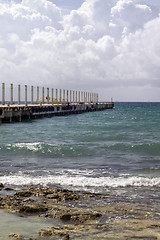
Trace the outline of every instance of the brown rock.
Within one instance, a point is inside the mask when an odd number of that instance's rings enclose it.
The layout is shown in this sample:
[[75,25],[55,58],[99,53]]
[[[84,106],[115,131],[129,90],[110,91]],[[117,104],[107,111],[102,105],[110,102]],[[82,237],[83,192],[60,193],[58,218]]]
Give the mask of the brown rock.
[[11,237],[15,239],[24,239],[24,238],[21,234],[17,233],[12,233],[8,235],[10,236],[8,237]]
[[25,213],[23,214],[32,213],[30,214],[35,213],[45,212],[49,209],[48,208],[42,205],[25,205],[19,208],[19,210],[20,213]]
[[22,197],[29,197],[33,194],[29,191],[25,190],[26,191],[19,191],[15,193],[15,196]]

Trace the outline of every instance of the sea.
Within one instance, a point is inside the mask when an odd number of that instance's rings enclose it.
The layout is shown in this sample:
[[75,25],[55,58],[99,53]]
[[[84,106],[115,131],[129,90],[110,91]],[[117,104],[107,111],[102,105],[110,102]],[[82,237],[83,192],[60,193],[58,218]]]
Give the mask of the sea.
[[[95,193],[112,196],[110,202],[123,201],[125,197],[131,202],[137,202],[160,206],[160,103],[115,103],[114,109],[80,114],[76,115],[60,116],[31,120],[27,120],[19,123],[15,122],[10,124],[0,124],[0,182],[9,187],[16,189],[21,189],[27,186],[37,186],[66,188],[71,190]],[[35,236],[40,228],[50,226],[57,224],[55,220],[44,220],[28,218],[20,218],[13,214],[0,210],[0,240],[9,240],[8,236],[10,232],[22,232],[24,235],[29,233]]]
[[45,186],[54,186],[79,191],[85,191],[97,193],[108,193],[119,195],[134,195],[139,194],[143,197],[148,196],[147,190],[152,189],[154,195],[160,186],[160,103],[115,103],[114,109],[80,114],[76,115],[61,116],[32,120],[27,120],[19,123],[3,124],[0,125],[0,182],[8,186],[21,187],[26,185]]

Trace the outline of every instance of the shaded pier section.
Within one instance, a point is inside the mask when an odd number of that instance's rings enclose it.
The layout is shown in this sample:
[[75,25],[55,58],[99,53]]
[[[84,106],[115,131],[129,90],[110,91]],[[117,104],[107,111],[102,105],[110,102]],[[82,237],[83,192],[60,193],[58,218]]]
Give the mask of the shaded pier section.
[[[31,86],[29,91],[28,85],[23,86],[24,93],[24,97],[23,94],[22,89],[20,85],[18,85],[17,90],[17,98],[14,99],[14,87],[12,83],[9,87],[10,93],[7,100],[5,99],[6,93],[5,83],[2,83],[2,95],[0,103],[0,123],[20,122],[25,119],[32,119],[45,117],[58,116],[62,116],[72,114],[78,114],[86,112],[99,111],[107,109],[111,109],[115,106],[113,102],[105,103],[107,102],[98,102],[98,93],[92,93],[81,91],[68,90],[56,89],[51,89],[42,87],[40,93],[40,88]],[[36,96],[36,99],[33,97]]]

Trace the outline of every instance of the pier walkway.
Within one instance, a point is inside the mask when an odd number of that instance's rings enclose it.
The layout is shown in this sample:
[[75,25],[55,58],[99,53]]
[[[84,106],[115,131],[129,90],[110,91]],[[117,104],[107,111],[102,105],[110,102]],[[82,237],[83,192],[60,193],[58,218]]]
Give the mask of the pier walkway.
[[[14,102],[13,93],[13,84],[10,85],[10,97],[8,102],[5,98],[6,93],[5,89],[5,85],[6,84],[2,83],[2,99],[0,99],[0,123],[10,123],[14,121],[20,122],[24,119],[33,119],[43,117],[57,116],[61,116],[71,114],[77,114],[87,112],[98,111],[106,109],[111,109],[115,106],[113,102],[105,103],[107,102],[98,102],[98,93],[91,93],[79,91],[67,90],[63,90],[63,100],[62,97],[62,89],[53,89],[46,88],[46,98],[45,95],[45,88],[42,88],[41,95],[40,97],[39,87],[33,88],[35,87],[31,86],[31,90],[32,91],[28,92],[28,87],[29,86],[25,85],[24,90],[24,101],[21,101],[21,91],[21,87],[22,86],[18,85],[17,99]],[[28,102],[28,96],[32,99]],[[34,100],[34,95],[36,95],[36,99]],[[51,97],[49,96],[51,91]],[[35,93],[34,89],[36,90],[36,94]],[[54,96],[54,91],[55,93],[55,99]]]

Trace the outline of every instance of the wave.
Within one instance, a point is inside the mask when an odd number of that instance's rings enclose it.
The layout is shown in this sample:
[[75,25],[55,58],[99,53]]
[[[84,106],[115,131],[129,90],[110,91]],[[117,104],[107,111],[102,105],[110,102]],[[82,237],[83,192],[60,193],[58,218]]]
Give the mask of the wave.
[[39,185],[44,186],[55,185],[59,185],[63,187],[70,187],[91,188],[108,188],[129,187],[143,187],[141,186],[148,187],[160,187],[160,177],[151,178],[135,176],[131,176],[109,177],[101,177],[79,176],[81,175],[76,176],[68,175],[69,174],[61,175],[54,175],[38,176],[34,176],[27,174],[19,173],[14,175],[10,175],[0,176],[0,182],[6,185],[15,185],[19,186],[28,185]]
[[84,151],[85,152],[85,156],[87,151],[87,155],[90,154],[89,151],[90,153],[89,149],[86,150],[86,146],[82,144],[53,144],[41,142],[35,142],[33,143],[21,143],[11,144],[1,145],[0,147],[0,151],[4,153],[7,152],[7,155],[10,151],[10,153],[23,154],[27,153],[29,154],[46,155],[53,156],[57,157],[57,156],[61,157],[66,156],[64,157],[71,156],[83,156]]
[[137,144],[124,142],[123,143],[119,142],[113,142],[115,143],[102,141],[103,142],[87,143],[87,142],[76,144],[78,143],[59,143],[55,144],[42,142],[24,143],[8,144],[0,145],[0,151],[9,153],[7,152],[26,153],[24,152],[30,153],[39,154],[37,153],[44,155],[44,154],[60,156],[69,155],[78,155],[76,156],[90,155],[92,156],[93,151],[98,155],[100,154],[98,153],[104,154],[109,151],[115,152],[115,151],[120,153],[129,152],[135,154],[146,155],[159,156],[160,154],[160,144],[159,142],[147,143],[141,143]]

